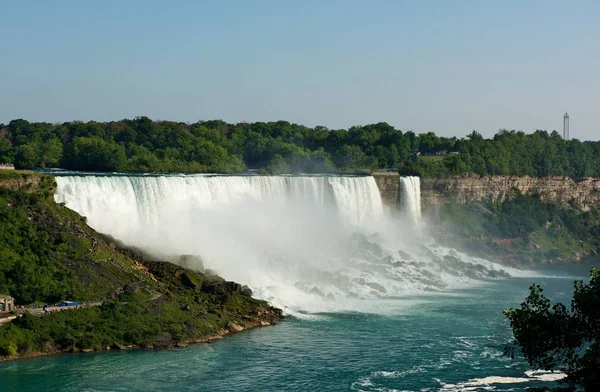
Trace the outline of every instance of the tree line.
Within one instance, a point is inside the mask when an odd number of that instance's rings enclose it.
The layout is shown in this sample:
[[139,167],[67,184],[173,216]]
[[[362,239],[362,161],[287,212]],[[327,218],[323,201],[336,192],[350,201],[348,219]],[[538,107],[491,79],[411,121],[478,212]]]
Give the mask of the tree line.
[[405,174],[425,176],[441,176],[466,174],[493,175],[568,176],[578,178],[600,175],[600,142],[565,140],[555,131],[538,130],[529,135],[521,131],[500,130],[494,137],[487,139],[475,131],[462,138],[437,136],[434,132],[419,134],[398,130],[386,123],[382,123],[331,130],[322,126],[308,127],[283,121],[230,124],[219,120],[190,123],[151,120],[147,116],[110,122],[67,122],[60,124],[14,120],[6,125],[0,123],[0,163],[12,163],[20,169],[55,168],[89,171],[161,172],[203,172],[234,173],[254,169],[264,174],[354,172],[393,169]]

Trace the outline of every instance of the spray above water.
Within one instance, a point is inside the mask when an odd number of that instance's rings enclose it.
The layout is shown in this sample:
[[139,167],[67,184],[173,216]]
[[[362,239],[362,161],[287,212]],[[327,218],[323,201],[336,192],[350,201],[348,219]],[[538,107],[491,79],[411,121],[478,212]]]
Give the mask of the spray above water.
[[419,178],[400,178],[400,199],[407,217],[401,220],[384,213],[379,191],[373,177],[313,176],[197,176],[71,176],[57,177],[56,199],[87,218],[93,228],[164,259],[174,259],[183,254],[199,255],[204,268],[213,270],[225,278],[249,285],[256,295],[290,311],[306,310],[310,312],[352,310],[382,312],[385,308],[381,300],[441,290],[506,275],[506,268],[480,259],[470,258],[451,249],[438,246],[414,227],[420,219]]

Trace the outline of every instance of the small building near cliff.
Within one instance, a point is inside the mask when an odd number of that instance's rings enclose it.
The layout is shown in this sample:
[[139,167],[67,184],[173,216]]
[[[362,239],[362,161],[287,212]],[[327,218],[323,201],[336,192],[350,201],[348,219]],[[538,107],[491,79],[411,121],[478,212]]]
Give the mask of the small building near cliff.
[[10,296],[6,295],[0,295],[0,311],[3,312],[9,312],[13,310],[14,310],[14,298]]
[[15,168],[13,164],[0,163],[0,170],[15,170]]

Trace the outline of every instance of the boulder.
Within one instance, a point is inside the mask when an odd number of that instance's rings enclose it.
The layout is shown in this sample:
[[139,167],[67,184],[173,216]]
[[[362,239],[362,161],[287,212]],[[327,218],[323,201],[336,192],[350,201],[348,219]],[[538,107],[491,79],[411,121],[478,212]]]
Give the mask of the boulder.
[[160,334],[155,337],[153,347],[158,348],[162,348],[169,347],[173,346],[173,341],[171,336],[169,333],[165,332]]
[[253,293],[251,289],[246,285],[243,285],[241,289],[241,294],[248,297],[252,297]]
[[[228,297],[235,293],[238,294],[242,294],[242,290],[243,286],[237,283],[230,281],[218,281],[214,282],[205,283],[202,287],[202,291],[204,292],[222,297]],[[249,289],[245,291],[247,293]]]
[[312,294],[317,295],[323,297],[324,295],[322,291],[316,287],[313,287],[310,291],[309,293]]
[[411,260],[412,258],[412,256],[408,253],[399,249],[400,250],[397,250],[398,255],[404,260]]
[[229,321],[227,325],[227,329],[232,332],[240,332],[244,330],[245,328],[238,324],[232,321]]
[[118,343],[114,343],[111,347],[112,349],[119,350],[126,350],[127,348],[127,347]]

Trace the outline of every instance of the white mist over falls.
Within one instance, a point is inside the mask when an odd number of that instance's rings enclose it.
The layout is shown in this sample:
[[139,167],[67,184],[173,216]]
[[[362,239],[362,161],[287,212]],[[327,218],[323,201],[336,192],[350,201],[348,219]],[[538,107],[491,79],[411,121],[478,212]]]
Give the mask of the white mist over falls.
[[202,259],[203,267],[215,271],[224,278],[249,285],[257,296],[291,312],[302,311],[314,312],[352,310],[384,313],[386,306],[382,300],[454,288],[493,278],[521,273],[516,270],[462,254],[451,249],[436,245],[426,234],[426,225],[421,221],[419,178],[400,177],[401,215],[385,211],[375,179],[369,176],[217,176],[197,175],[183,176],[68,175],[56,177],[58,185],[54,199],[86,217],[89,225],[97,230],[163,259],[176,260],[183,254],[197,255]]

